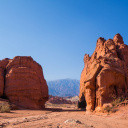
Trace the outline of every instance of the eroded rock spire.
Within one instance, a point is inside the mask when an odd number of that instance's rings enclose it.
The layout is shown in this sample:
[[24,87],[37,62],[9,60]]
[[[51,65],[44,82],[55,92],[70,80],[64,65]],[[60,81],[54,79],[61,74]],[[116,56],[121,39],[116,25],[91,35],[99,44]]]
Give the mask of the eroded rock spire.
[[83,70],[81,74],[80,85],[80,91],[79,98],[81,102],[82,100],[83,95],[84,95],[86,103],[87,103],[86,110],[91,111],[95,110],[99,110],[107,104],[112,102],[115,98],[128,96],[128,50],[128,46],[124,44],[122,36],[120,34],[116,34],[113,39],[114,40],[110,39],[106,40],[105,39],[100,37],[97,41],[96,49],[95,50],[91,57],[90,56],[86,54],[84,58],[84,61],[85,65]]

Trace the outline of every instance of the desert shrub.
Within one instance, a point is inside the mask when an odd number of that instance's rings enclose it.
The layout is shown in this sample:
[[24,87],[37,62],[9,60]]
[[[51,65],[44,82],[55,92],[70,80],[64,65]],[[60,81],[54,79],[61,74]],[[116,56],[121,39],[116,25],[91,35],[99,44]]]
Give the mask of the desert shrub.
[[114,112],[118,111],[118,109],[113,107],[111,110],[112,113],[116,113]]
[[126,99],[124,97],[120,97],[118,98],[114,98],[113,103],[112,101],[109,105],[108,103],[107,105],[103,107],[103,112],[114,113],[118,110],[117,107],[117,105],[124,101]]
[[1,103],[0,106],[0,112],[5,113],[11,112],[10,111],[10,105],[7,103]]
[[103,109],[109,113],[112,109],[113,107],[108,106]]
[[126,99],[124,97],[120,97],[115,99],[114,99],[112,103],[111,102],[112,106],[115,106],[120,103],[124,101]]
[[113,107],[108,106],[104,108],[103,112],[114,113],[118,110],[117,109]]

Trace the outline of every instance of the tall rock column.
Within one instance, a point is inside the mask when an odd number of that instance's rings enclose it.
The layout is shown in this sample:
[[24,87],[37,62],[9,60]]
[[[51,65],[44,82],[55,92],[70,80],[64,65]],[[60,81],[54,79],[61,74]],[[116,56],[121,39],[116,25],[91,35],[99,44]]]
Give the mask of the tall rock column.
[[99,110],[106,104],[110,103],[117,98],[121,97],[125,97],[128,96],[128,46],[124,44],[122,36],[120,34],[116,34],[113,39],[114,40],[110,39],[106,40],[104,38],[100,37],[97,41],[96,49],[90,58],[89,55],[85,54],[84,61],[85,65],[83,70],[81,74],[80,85],[80,91],[79,98],[81,102],[83,94],[87,103],[87,107],[86,108],[88,111]]

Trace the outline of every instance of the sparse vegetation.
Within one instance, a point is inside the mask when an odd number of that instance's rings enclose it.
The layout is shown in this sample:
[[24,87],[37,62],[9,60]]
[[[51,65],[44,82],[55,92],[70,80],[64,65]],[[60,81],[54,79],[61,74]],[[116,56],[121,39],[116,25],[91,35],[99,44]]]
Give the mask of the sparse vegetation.
[[115,106],[120,103],[124,101],[126,99],[124,97],[120,97],[115,99],[114,99],[112,103],[111,102],[112,106]]
[[124,101],[126,99],[123,97],[118,97],[120,98],[115,98],[111,104],[113,106],[109,106],[109,105],[105,107],[103,111],[108,112],[108,113],[111,112],[113,113],[117,111],[117,108],[116,108],[118,104]]
[[113,107],[108,106],[104,108],[105,111],[110,112],[112,108]]
[[7,103],[0,103],[0,112],[3,113],[9,113],[10,111],[10,105]]
[[111,113],[109,112],[114,113],[118,110],[116,108],[112,106],[113,107],[108,106],[106,107],[105,107],[103,111],[106,112]]

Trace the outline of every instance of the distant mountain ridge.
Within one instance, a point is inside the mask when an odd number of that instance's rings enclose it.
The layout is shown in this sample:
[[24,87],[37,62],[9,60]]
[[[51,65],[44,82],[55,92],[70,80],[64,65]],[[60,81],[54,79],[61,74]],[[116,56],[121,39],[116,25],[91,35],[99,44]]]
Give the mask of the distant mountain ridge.
[[51,81],[47,81],[47,83],[49,90],[49,95],[58,96],[62,97],[71,96],[78,96],[79,94],[79,87],[80,83],[79,80],[71,79],[61,79],[59,80]]

